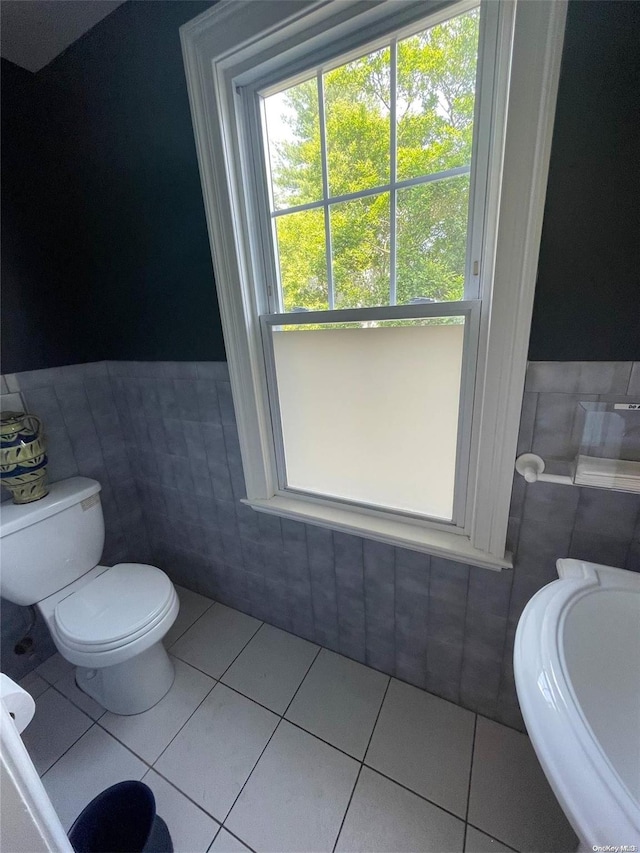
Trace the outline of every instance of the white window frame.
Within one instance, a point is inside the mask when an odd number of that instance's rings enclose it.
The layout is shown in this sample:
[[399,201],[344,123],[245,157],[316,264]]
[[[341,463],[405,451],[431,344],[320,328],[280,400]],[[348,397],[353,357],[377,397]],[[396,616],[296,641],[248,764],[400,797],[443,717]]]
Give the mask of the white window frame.
[[[407,0],[295,0],[223,0],[180,29],[212,253],[247,489],[247,503],[258,510],[317,524],[493,569],[511,566],[511,556],[504,551],[535,283],[566,12],[566,0],[488,0],[498,11],[498,56],[494,77],[498,107],[489,161],[486,201],[488,229],[484,232],[480,277],[485,276],[481,289],[492,297],[484,302],[480,325],[465,527],[462,533],[312,497],[280,493],[259,318],[270,311],[267,289],[256,286],[262,255],[261,226],[250,201],[256,192],[253,169],[245,167],[246,133],[239,87],[249,85],[258,66],[262,79],[285,62],[289,68],[314,51],[314,65],[330,42],[357,40],[366,30],[368,42],[390,25],[383,20],[392,14],[394,30],[415,18],[417,5],[425,17],[441,8],[442,3]],[[474,248],[469,258],[480,257]]]

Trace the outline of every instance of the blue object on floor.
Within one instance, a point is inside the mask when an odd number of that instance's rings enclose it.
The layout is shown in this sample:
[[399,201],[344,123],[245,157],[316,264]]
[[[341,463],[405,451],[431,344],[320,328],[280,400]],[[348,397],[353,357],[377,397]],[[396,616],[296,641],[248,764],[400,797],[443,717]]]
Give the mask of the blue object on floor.
[[154,795],[147,785],[138,781],[126,781],[111,786],[93,799],[85,808],[74,823],[68,836],[75,853],[174,853],[171,838],[165,822],[157,815]]

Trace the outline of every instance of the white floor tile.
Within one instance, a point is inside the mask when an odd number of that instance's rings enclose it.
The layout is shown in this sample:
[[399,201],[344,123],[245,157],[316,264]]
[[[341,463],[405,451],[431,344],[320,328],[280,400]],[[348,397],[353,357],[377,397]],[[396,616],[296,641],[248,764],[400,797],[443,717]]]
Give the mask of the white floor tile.
[[262,626],[223,677],[222,681],[277,713],[283,714],[304,677],[319,649],[316,645],[277,628],[265,624]]
[[94,700],[81,690],[78,687],[75,680],[75,667],[58,681],[55,686],[58,691],[62,693],[78,707],[94,720],[98,720],[106,713],[105,709]]
[[465,853],[511,853],[511,849],[498,841],[483,833],[468,824],[465,845]]
[[357,762],[303,731],[283,721],[274,735],[226,822],[228,828],[256,851],[276,851],[280,853],[304,851],[332,851],[356,779],[359,766]]
[[206,853],[220,827],[216,821],[196,806],[158,774],[151,770],[141,780],[152,789],[156,802],[156,812],[166,823],[172,839],[174,853]]
[[250,850],[236,838],[223,828],[216,837],[214,842],[210,849],[210,853],[250,853]]
[[36,710],[32,720],[22,733],[22,738],[34,765],[40,775],[46,772],[80,736],[89,729],[93,721],[53,688],[50,687],[36,699]]
[[36,673],[32,671],[25,676],[18,682],[20,686],[30,694],[34,700],[36,699],[50,687],[49,683]]
[[388,676],[322,648],[285,716],[305,729],[359,759],[363,758],[388,682]]
[[64,827],[68,831],[75,819],[89,802],[103,790],[118,782],[128,780],[140,780],[147,770],[146,765],[97,725],[93,726],[43,777],[43,784]]
[[250,700],[243,697],[223,685],[218,684],[169,746],[156,763],[155,768],[215,818],[223,821],[278,723],[278,717]]
[[254,618],[216,603],[201,616],[171,648],[171,653],[215,678],[219,678],[255,633],[262,623]]
[[464,817],[466,812],[474,728],[474,713],[392,678],[365,760],[367,764],[455,814]]
[[70,671],[75,669],[74,665],[69,662],[58,653],[55,653],[36,668],[35,672],[50,684],[54,684],[67,674]]
[[163,641],[166,648],[168,648],[213,604],[212,600],[176,584],[175,588],[179,598],[180,603],[180,607],[178,615],[174,623],[165,636]]
[[121,716],[108,712],[100,719],[100,724],[144,760],[151,764],[155,761],[216,683],[213,679],[181,661],[174,658],[176,671],[174,684],[160,702],[146,712],[137,715]]
[[577,839],[556,800],[546,779],[527,736],[485,718],[478,717],[475,745],[468,820],[477,827],[520,851],[569,851],[576,849]]
[[338,842],[336,850],[345,853],[353,851],[384,853],[442,853],[446,851],[463,851],[464,823],[451,815],[364,766],[358,781]]

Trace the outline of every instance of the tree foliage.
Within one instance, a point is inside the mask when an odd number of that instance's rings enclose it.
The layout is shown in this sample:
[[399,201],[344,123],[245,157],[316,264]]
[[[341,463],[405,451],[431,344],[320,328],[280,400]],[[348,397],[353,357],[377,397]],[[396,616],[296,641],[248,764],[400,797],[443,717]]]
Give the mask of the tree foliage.
[[[402,181],[470,165],[471,157],[479,14],[475,9],[397,43],[397,180]],[[334,197],[384,186],[390,182],[391,94],[390,50],[389,46],[324,73],[323,80],[329,196]],[[466,174],[399,189],[396,200],[397,255],[396,268],[398,304],[420,296],[444,301],[462,299],[470,177]],[[390,277],[390,196],[388,191],[329,205],[335,306],[339,308],[389,304]],[[270,147],[274,201],[279,210],[318,201],[323,197],[322,165],[317,81],[315,77],[286,91],[280,122],[287,127],[286,137]],[[276,228],[285,310],[301,307],[318,310],[328,306],[324,211],[319,208],[276,217]]]

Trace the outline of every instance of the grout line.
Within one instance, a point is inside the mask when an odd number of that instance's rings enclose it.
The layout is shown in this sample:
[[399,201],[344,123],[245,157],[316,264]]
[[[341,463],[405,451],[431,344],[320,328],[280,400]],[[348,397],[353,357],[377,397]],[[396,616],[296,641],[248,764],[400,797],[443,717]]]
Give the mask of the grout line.
[[[170,648],[178,642],[211,608],[216,603],[215,600],[209,598],[205,596],[200,596],[207,599],[209,603],[203,612],[197,617],[175,638],[171,644]],[[191,592],[191,590],[187,590]],[[178,596],[179,599],[179,593]]]
[[[505,847],[514,853],[518,853],[518,851],[492,833],[482,829],[472,823],[468,822],[467,821],[467,825],[471,827],[477,831],[489,836],[489,837]],[[466,832],[465,834],[465,844],[466,842]]]
[[[173,782],[152,766],[147,765],[148,769],[144,775],[142,781],[152,771],[162,779],[204,814],[218,824],[218,831],[222,827],[222,823],[183,791]],[[216,839],[217,831],[211,843]]]
[[72,698],[63,693],[61,689],[55,685],[50,685],[50,687],[60,694],[65,699],[71,703],[72,705],[95,723],[105,715],[108,711],[105,709],[91,697],[87,694],[83,694],[96,703],[102,708],[102,712],[99,717],[96,718],[92,716],[77,702]]
[[257,852],[251,847],[242,839],[238,835],[233,832],[227,827],[223,825],[221,826],[221,830],[223,829],[235,839],[239,842],[245,847],[253,853]]
[[364,765],[360,763],[355,781],[347,803],[345,809],[332,849],[332,853],[336,853],[335,852],[345,821],[348,812],[363,769]]
[[391,678],[389,677],[387,683],[367,744],[358,772],[356,779],[344,812],[332,850],[332,853],[334,853],[338,843],[348,812],[364,766],[364,760],[369,749],[378,720],[391,683]]
[[138,755],[131,747],[123,742],[115,735],[98,722],[97,724],[105,731],[114,738],[131,752],[143,761],[147,766],[152,767],[160,758],[164,754],[171,744],[190,720],[196,712],[206,700],[218,683],[215,679],[211,679],[215,682],[213,685],[193,711],[172,737],[151,765],[147,760]]
[[477,728],[478,715],[477,712],[474,716],[474,723],[472,743],[471,757],[469,771],[469,776],[467,792],[467,799],[465,815],[465,821],[463,843],[463,849],[466,849],[467,830],[469,813],[472,778],[475,749],[476,734]]
[[388,692],[390,687],[391,681],[391,677],[389,677],[377,714],[372,728],[362,760],[363,765],[366,760],[367,754],[370,747],[377,724]]
[[222,826],[219,826],[218,830],[216,831],[212,840],[210,844],[207,849],[206,853],[211,853],[212,849],[216,839],[220,833],[221,829],[222,831]]
[[283,720],[306,679],[310,671],[317,659],[323,647],[319,646],[317,650],[303,677],[290,700],[282,715]]
[[93,720],[92,723],[80,736],[76,738],[70,746],[52,763],[50,767],[41,774],[37,771],[40,779],[43,779],[46,774],[68,753],[96,724]]
[[239,792],[227,812],[221,824],[229,831],[225,824],[225,823],[242,794],[256,768],[283,720],[279,719],[273,731],[259,755]]
[[379,769],[363,761],[363,766],[373,771],[384,778],[431,805],[455,818],[464,824],[464,818],[443,806],[443,805],[408,787],[408,786],[383,772]]
[[[256,620],[261,622],[259,625],[249,638],[226,668],[222,673],[218,679],[220,682],[222,679],[247,647],[257,635],[266,623],[264,621]],[[238,610],[233,612],[239,612]]]

